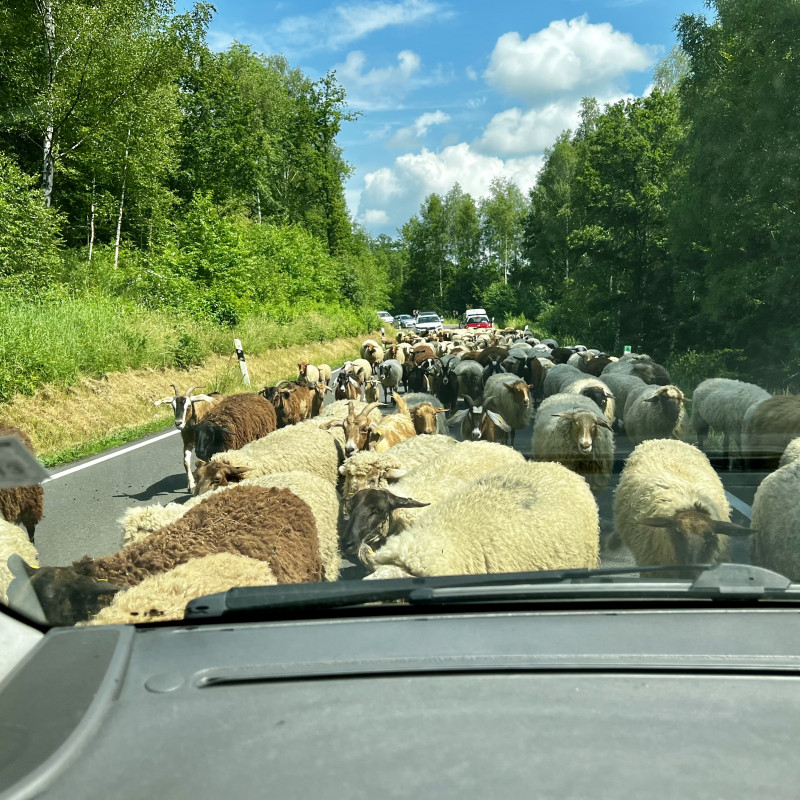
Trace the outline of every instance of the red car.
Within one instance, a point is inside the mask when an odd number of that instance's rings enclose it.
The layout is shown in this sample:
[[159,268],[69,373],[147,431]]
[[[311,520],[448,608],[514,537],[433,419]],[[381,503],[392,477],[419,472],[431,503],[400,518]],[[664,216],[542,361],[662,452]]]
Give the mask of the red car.
[[464,327],[468,329],[473,328],[491,328],[492,324],[488,317],[483,315],[469,316]]

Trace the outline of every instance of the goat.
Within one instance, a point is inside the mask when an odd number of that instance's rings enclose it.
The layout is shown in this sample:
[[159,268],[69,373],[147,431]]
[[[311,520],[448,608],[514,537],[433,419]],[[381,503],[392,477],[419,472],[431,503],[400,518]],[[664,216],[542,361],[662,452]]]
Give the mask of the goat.
[[[174,391],[174,397],[168,396],[154,402],[156,406],[168,403],[172,405],[174,412],[174,425],[181,433],[183,461],[188,483],[189,492],[194,492],[195,483],[191,467],[191,454],[195,446],[195,426],[212,407],[223,398],[219,393],[192,395],[192,391],[202,387],[191,387],[182,395],[175,384],[171,384]],[[196,407],[200,403],[206,403],[201,407]]]
[[277,427],[281,428],[311,418],[312,405],[311,392],[307,386],[297,386],[293,387],[283,386],[281,382],[277,387],[276,393],[272,402],[275,409]]
[[337,374],[334,396],[335,400],[357,400],[361,394],[361,386],[359,380],[351,373],[347,372],[343,369]]

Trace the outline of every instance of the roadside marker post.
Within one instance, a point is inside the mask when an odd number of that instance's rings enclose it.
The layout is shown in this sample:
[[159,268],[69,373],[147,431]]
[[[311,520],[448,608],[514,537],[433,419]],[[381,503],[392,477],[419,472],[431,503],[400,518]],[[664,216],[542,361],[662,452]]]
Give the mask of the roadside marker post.
[[249,387],[251,383],[241,342],[238,338],[234,338],[234,346],[239,363],[243,378],[243,382]]

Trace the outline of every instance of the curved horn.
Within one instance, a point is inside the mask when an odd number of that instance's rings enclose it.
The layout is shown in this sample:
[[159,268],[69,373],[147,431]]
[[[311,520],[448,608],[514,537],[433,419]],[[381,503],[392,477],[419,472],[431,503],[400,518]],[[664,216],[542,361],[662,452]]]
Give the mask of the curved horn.
[[196,389],[204,388],[201,386],[193,386],[188,389],[185,394],[185,398],[189,398],[192,394]]
[[364,417],[368,416],[371,411],[378,407],[382,406],[382,402],[372,402],[365,407],[358,415],[360,417]]
[[290,380],[282,380],[277,383],[274,388],[276,389],[280,389],[284,384],[289,384],[293,382]]
[[170,384],[172,387],[174,391],[174,396],[176,397],[180,396],[181,393],[180,392],[175,384]]

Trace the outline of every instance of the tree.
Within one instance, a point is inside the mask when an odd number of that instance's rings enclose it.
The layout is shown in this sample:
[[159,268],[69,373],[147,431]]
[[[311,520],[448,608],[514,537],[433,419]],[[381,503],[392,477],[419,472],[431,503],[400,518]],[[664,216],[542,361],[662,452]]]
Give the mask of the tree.
[[507,178],[496,178],[491,181],[489,197],[482,199],[480,205],[483,245],[487,259],[496,264],[500,280],[507,284],[512,266],[520,258],[523,232],[523,221],[526,209],[525,200],[518,186]]

